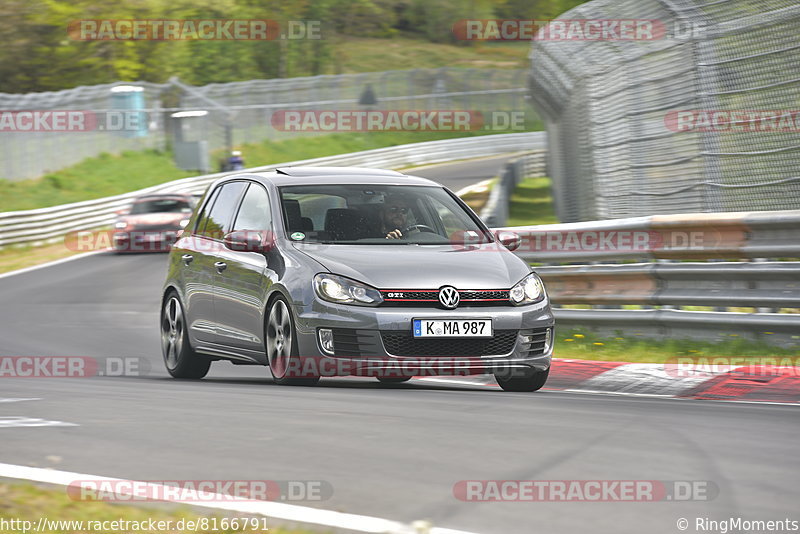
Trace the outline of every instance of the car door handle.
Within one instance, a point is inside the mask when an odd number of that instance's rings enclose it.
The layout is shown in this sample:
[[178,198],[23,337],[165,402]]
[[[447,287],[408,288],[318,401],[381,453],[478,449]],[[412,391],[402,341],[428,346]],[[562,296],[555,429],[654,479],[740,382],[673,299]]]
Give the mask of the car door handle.
[[215,264],[214,264],[216,268],[218,273],[220,273],[226,269],[227,268],[227,264],[224,262],[220,262],[215,262]]
[[187,265],[187,266],[193,261],[194,257],[193,255],[189,254],[185,254],[181,257],[185,265]]

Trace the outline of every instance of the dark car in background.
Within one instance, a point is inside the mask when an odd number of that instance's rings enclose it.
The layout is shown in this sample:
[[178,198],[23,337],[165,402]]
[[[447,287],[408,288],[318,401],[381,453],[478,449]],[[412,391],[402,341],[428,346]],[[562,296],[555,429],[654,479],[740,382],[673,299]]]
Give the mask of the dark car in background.
[[535,391],[545,385],[551,361],[554,319],[543,284],[531,268],[508,249],[519,244],[519,236],[506,231],[495,236],[455,194],[431,180],[376,169],[299,167],[279,169],[275,172],[229,176],[214,183],[170,253],[168,274],[162,296],[161,321],[162,352],[170,375],[180,378],[203,378],[213,360],[268,365],[277,384],[314,385],[321,376],[355,375],[376,377],[383,382],[402,382],[414,376],[494,374],[501,388],[512,391]]
[[128,209],[118,213],[119,217],[115,222],[112,242],[114,252],[167,252],[179,234],[188,223],[193,209],[197,203],[197,196],[189,194],[149,194],[137,198]]

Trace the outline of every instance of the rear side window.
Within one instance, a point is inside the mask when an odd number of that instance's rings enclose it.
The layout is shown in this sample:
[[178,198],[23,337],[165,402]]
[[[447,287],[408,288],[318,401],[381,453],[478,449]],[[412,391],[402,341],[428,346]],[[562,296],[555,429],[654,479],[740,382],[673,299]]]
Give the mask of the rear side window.
[[234,225],[232,230],[247,230],[262,231],[271,229],[271,213],[269,199],[267,192],[262,186],[252,183],[245,194]]
[[239,199],[244,189],[247,184],[243,182],[234,182],[223,184],[212,205],[208,216],[205,222],[201,220],[198,225],[198,234],[215,239],[222,239],[225,233],[229,232],[235,210],[238,205]]

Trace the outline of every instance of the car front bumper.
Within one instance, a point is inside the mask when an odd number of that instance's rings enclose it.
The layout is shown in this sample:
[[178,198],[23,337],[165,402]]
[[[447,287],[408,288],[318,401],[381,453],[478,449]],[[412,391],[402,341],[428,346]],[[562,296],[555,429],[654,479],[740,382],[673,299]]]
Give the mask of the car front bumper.
[[[464,375],[521,371],[544,371],[550,368],[554,335],[554,318],[547,300],[535,304],[520,306],[463,307],[453,310],[423,307],[412,308],[347,306],[315,300],[311,306],[293,306],[299,352],[308,372],[325,376],[357,375],[376,376]],[[412,319],[488,319],[492,320],[494,338],[437,338],[423,340],[412,338]],[[318,333],[320,329],[331,329],[334,333],[334,354],[322,350]]]

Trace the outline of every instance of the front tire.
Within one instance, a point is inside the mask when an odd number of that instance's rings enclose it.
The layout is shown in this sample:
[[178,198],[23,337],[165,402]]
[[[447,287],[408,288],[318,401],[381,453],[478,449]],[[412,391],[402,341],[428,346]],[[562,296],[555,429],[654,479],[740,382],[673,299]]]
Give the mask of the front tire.
[[519,371],[512,371],[508,374],[495,373],[495,379],[504,391],[515,392],[532,392],[541,389],[545,384],[549,375],[549,369],[544,371],[536,371],[532,369],[521,372]]
[[301,362],[298,353],[298,349],[293,319],[286,300],[282,296],[278,296],[272,303],[268,312],[265,333],[265,346],[269,366],[275,384],[286,385],[313,386],[317,384],[320,378],[319,374],[313,372],[300,376],[291,376],[295,374],[300,374],[299,370]]
[[172,377],[183,379],[200,379],[206,376],[210,368],[211,360],[205,356],[197,353],[191,348],[183,307],[177,294],[173,291],[169,293],[163,304],[161,314],[161,326],[162,352],[167,370]]

